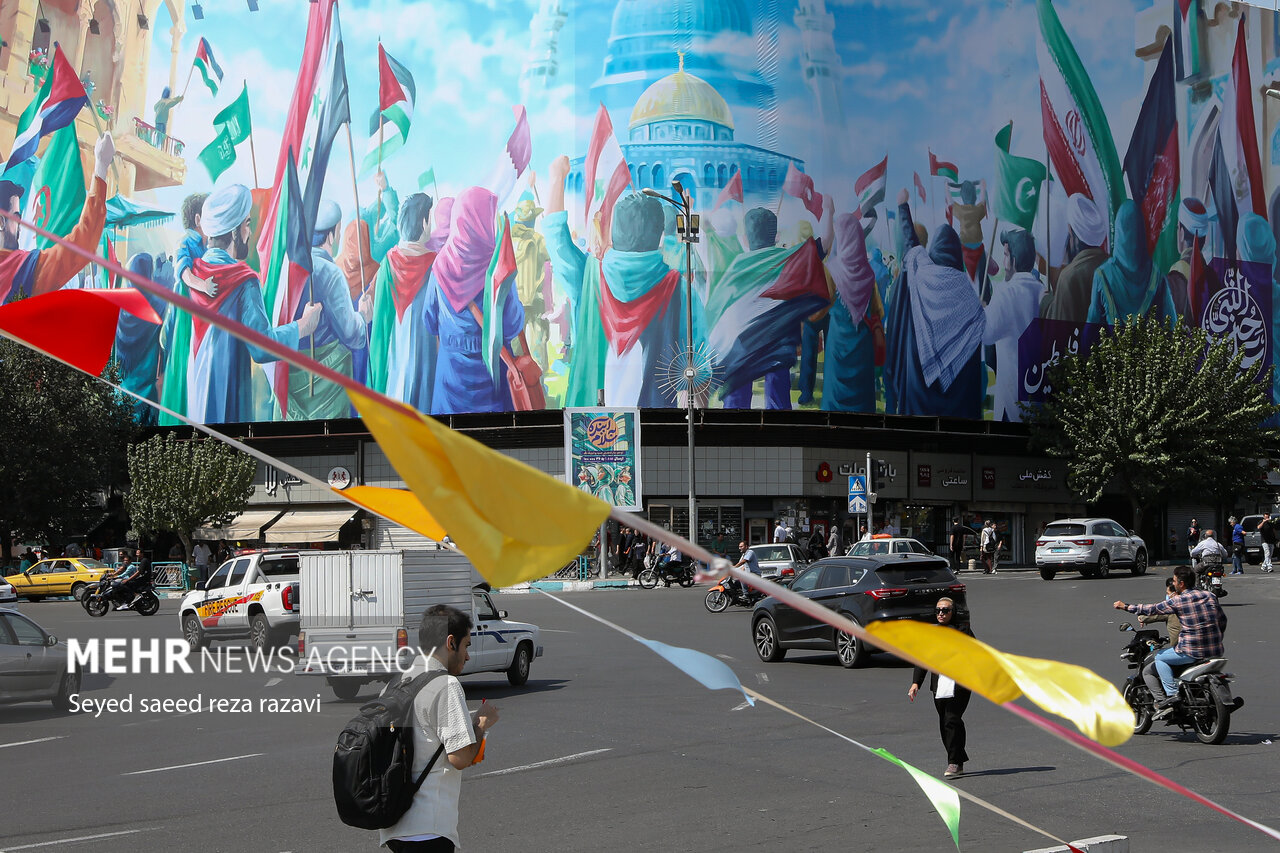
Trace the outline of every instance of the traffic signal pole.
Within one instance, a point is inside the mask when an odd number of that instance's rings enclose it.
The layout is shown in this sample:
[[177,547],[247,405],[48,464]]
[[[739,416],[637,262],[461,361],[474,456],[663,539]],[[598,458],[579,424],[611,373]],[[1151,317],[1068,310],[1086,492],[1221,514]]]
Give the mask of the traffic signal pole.
[[871,499],[871,495],[874,479],[873,481],[872,460],[871,453],[868,451],[866,455],[866,472],[867,494],[867,530],[869,535],[874,535],[873,520],[873,507]]

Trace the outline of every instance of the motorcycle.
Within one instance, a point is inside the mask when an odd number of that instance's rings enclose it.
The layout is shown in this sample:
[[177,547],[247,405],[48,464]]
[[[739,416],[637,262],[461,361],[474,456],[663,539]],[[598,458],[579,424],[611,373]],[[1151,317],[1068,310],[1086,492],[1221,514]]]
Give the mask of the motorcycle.
[[662,582],[668,589],[672,583],[677,583],[684,588],[691,587],[694,583],[694,570],[692,561],[686,558],[681,558],[674,554],[664,554],[655,563],[642,570],[637,577],[638,582],[641,587],[647,589],[654,589],[658,582]]
[[[1228,661],[1224,658],[1213,658],[1180,667],[1175,666],[1180,700],[1162,719],[1167,725],[1177,725],[1184,731],[1191,730],[1199,741],[1206,744],[1221,744],[1229,734],[1231,713],[1244,706],[1244,698],[1232,697],[1229,685],[1234,676],[1223,671]],[[1153,661],[1156,653],[1169,642],[1154,629],[1137,630],[1127,621],[1118,628],[1122,632],[1133,632],[1134,636],[1127,644],[1121,654],[1129,669],[1136,671],[1127,678],[1122,691],[1124,698],[1135,714],[1134,735],[1145,734],[1157,718],[1156,703],[1142,677],[1142,670]]]
[[766,597],[764,593],[753,588],[741,586],[738,582],[724,578],[711,588],[703,601],[707,610],[713,613],[720,613],[728,609],[730,605],[738,606],[750,609]]
[[1221,560],[1215,564],[1208,564],[1197,560],[1193,562],[1193,567],[1197,573],[1197,589],[1212,592],[1219,598],[1226,597],[1228,593],[1223,584],[1224,569]]
[[[81,601],[84,608],[89,615],[96,618],[104,615],[117,603],[127,603],[109,579],[102,579],[87,586]],[[159,610],[160,600],[148,583],[142,590],[137,600],[129,609],[146,616],[154,615]]]

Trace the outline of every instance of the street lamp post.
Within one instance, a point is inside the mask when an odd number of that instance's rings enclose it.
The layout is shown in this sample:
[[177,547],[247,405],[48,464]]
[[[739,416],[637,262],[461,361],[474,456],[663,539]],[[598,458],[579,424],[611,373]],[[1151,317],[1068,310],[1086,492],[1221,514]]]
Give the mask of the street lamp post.
[[700,216],[691,213],[692,200],[689,192],[677,181],[672,181],[675,198],[663,195],[651,189],[643,189],[644,194],[664,201],[677,209],[677,235],[685,245],[686,323],[686,343],[683,374],[685,382],[687,427],[689,540],[697,544],[696,488],[694,422],[694,386],[697,374],[694,364],[694,353],[692,311],[692,262],[693,244],[699,242]]

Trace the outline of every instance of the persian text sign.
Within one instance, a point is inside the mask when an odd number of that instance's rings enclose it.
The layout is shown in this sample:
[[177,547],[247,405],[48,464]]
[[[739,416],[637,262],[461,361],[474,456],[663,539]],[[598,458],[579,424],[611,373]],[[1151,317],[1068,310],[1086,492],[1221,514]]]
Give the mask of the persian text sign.
[[640,417],[638,408],[612,409],[590,408],[568,408],[564,410],[566,469],[569,482],[620,509],[641,512],[643,503],[640,471]]

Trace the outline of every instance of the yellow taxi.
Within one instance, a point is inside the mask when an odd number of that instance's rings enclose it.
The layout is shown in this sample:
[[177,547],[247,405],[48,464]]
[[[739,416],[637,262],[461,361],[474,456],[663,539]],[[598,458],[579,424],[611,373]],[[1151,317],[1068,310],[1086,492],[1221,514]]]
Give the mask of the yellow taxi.
[[4,581],[12,585],[17,596],[25,598],[29,601],[37,601],[47,596],[61,596],[70,595],[79,600],[88,584],[100,580],[104,573],[112,568],[95,559],[64,557],[39,561],[23,572],[5,577]]

